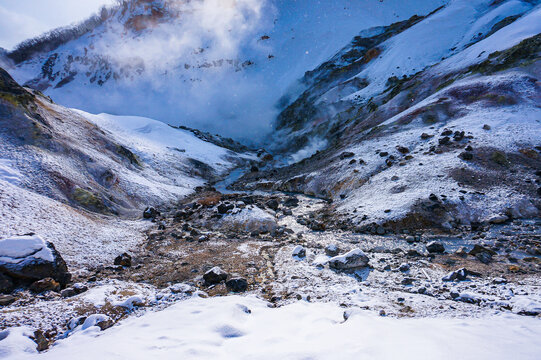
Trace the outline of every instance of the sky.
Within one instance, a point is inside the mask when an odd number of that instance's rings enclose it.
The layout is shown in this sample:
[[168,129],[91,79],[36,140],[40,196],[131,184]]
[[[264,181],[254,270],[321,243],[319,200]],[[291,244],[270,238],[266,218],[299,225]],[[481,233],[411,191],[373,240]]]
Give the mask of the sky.
[[12,49],[15,45],[24,40],[38,35],[49,30],[62,26],[68,25],[85,19],[97,11],[104,5],[112,4],[115,0],[0,0],[0,47],[8,49]]

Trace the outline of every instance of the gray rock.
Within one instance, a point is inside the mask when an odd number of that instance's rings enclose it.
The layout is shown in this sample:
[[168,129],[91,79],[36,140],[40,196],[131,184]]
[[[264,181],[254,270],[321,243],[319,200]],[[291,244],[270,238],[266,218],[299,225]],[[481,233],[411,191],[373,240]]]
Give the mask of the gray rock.
[[8,276],[4,274],[0,273],[0,294],[5,293],[3,294],[7,294],[14,290],[14,284],[13,279],[12,279]]
[[480,274],[469,270],[465,268],[462,268],[455,271],[453,271],[448,274],[444,277],[443,276],[442,281],[446,282],[455,281],[464,281],[468,279],[468,276],[480,276]]
[[399,270],[399,271],[404,272],[406,272],[410,270],[410,265],[406,263],[404,263],[400,265]]
[[369,263],[369,259],[363,251],[359,249],[353,249],[347,253],[342,255],[331,258],[328,263],[331,268],[338,270],[346,270],[367,267]]
[[338,255],[340,251],[340,250],[336,244],[330,244],[326,246],[325,251],[326,255],[329,256],[333,257]]

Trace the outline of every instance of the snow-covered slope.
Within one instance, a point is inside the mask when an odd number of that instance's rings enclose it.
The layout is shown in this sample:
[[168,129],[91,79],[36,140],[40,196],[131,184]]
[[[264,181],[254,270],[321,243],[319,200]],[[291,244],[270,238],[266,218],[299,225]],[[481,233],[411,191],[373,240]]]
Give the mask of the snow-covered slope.
[[501,214],[511,217],[534,217],[539,215],[539,181],[535,176],[540,167],[541,114],[539,106],[541,96],[539,63],[540,57],[541,7],[530,1],[469,1],[455,0],[427,17],[417,17],[385,27],[364,31],[330,60],[307,74],[302,80],[307,88],[278,118],[278,131],[272,146],[293,164],[304,158],[302,162],[283,168],[279,173],[248,175],[243,182],[253,188],[267,187],[274,181],[273,189],[297,191],[333,200],[335,210],[346,215],[346,222],[354,226],[384,223],[391,227],[439,225],[449,229],[484,221]]
[[17,59],[23,61],[10,71],[16,80],[43,91],[61,104],[95,113],[104,112],[113,114],[147,116],[176,125],[180,124],[251,140],[261,139],[272,129],[271,125],[277,112],[276,103],[287,90],[296,94],[299,90],[295,82],[307,70],[323,62],[349,41],[360,29],[387,24],[418,14],[426,14],[447,1],[421,0],[404,2],[399,0],[373,1],[323,1],[315,3],[302,1],[264,0],[222,1],[212,0],[182,1],[174,0],[131,0],[102,14],[100,24],[87,33],[52,50]]
[[35,345],[24,335],[25,329],[17,328],[6,330],[4,355],[24,359],[71,359],[76,353],[80,359],[94,359],[98,357],[110,359],[147,359],[152,356],[164,359],[302,359],[397,359],[461,359],[490,360],[516,358],[523,360],[536,360],[541,348],[537,340],[541,334],[541,323],[536,319],[526,319],[515,316],[486,317],[478,319],[400,319],[380,317],[369,312],[349,310],[347,318],[343,308],[331,303],[311,303],[302,301],[276,309],[268,307],[267,302],[251,297],[230,296],[208,299],[194,298],[177,304],[165,310],[130,319],[101,335],[97,326],[84,329],[80,326],[76,333],[44,354],[33,354]]
[[121,249],[129,249],[141,240],[145,224],[120,219],[124,217],[140,217],[146,206],[167,206],[192,193],[196,188],[220,178],[230,170],[257,157],[251,153],[238,153],[203,140],[190,131],[174,128],[153,119],[90,114],[56,105],[40,94],[29,92],[15,83],[6,72],[0,69],[0,213],[2,217],[0,224],[0,238],[32,232],[40,234],[56,245],[71,265],[108,259],[118,254]]

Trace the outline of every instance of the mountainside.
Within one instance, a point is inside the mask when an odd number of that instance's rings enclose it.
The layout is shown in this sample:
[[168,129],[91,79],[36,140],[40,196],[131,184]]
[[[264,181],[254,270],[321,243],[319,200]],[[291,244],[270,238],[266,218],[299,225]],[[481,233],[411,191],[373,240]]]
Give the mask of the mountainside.
[[541,0],[374,0],[350,1],[234,0],[123,0],[77,26],[53,31],[0,55],[0,113],[0,358],[177,359],[360,359],[538,359],[541,348],[541,74]]
[[399,0],[356,2],[344,1],[320,2],[316,8],[303,1],[263,0],[222,1],[208,0],[186,1],[176,0],[139,0],[124,1],[75,28],[53,33],[40,39],[27,41],[9,55],[17,64],[10,72],[17,81],[45,93],[61,104],[95,113],[103,112],[117,114],[146,116],[176,125],[180,124],[250,140],[260,140],[271,131],[278,100],[306,70],[324,61],[346,43],[362,28],[386,24],[418,14],[426,14],[446,1],[415,0],[405,4]]
[[536,178],[540,166],[541,112],[539,106],[541,91],[539,80],[541,9],[528,2],[456,1],[424,18],[417,17],[385,27],[372,29],[362,33],[329,61],[304,76],[306,91],[279,115],[274,149],[289,154],[291,163],[304,158],[301,162],[267,173],[246,175],[239,184],[254,189],[271,189],[299,192],[333,200],[332,212],[344,215],[347,226],[374,230],[373,223],[384,224],[390,228],[436,226],[452,229],[485,221],[497,216],[522,217],[539,216],[539,184]]

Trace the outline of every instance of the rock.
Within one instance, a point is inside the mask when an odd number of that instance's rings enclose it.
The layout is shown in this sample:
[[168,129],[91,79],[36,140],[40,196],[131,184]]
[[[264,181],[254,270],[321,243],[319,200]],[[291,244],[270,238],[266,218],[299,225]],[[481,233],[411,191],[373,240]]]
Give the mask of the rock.
[[130,255],[126,253],[122,253],[124,254],[117,256],[114,260],[114,265],[124,266],[127,267],[131,267],[132,263],[132,259]]
[[306,256],[306,252],[305,248],[300,245],[298,245],[293,249],[292,254],[293,257],[303,258]]
[[278,210],[279,204],[279,202],[275,199],[269,199],[265,204],[267,207],[275,211]]
[[367,267],[369,262],[369,259],[363,251],[359,249],[353,249],[345,254],[331,258],[328,263],[331,268],[338,270],[346,270]]
[[34,282],[30,285],[29,289],[33,292],[37,293],[41,293],[47,291],[54,291],[56,292],[60,290],[60,285],[58,282],[51,278],[46,278]]
[[398,151],[403,154],[406,154],[410,152],[410,150],[406,147],[400,146],[396,146],[397,151]]
[[483,129],[489,131],[487,130],[491,130],[491,126],[487,124],[484,124],[483,127]]
[[445,252],[445,249],[444,245],[438,242],[434,241],[433,241],[426,245],[426,248],[429,253],[441,253]]
[[387,152],[381,152],[379,153],[380,157],[385,157],[389,155],[389,153]]
[[95,326],[99,327],[101,331],[102,331],[114,325],[114,321],[108,316],[103,314],[95,314],[88,316],[84,321],[81,327],[83,331],[93,326]]
[[453,271],[448,274],[444,277],[443,276],[442,281],[446,282],[455,281],[466,281],[468,276],[480,276],[480,274],[469,270],[465,268],[462,268],[455,271]]
[[251,165],[250,172],[254,173],[255,172],[259,172],[259,168],[255,165],[253,165],[252,167]]
[[232,292],[243,292],[247,290],[248,284],[246,279],[241,277],[236,277],[227,281],[226,284],[227,289]]
[[463,152],[459,154],[459,158],[461,158],[463,160],[468,161],[473,159],[473,154],[470,152]]
[[217,284],[227,279],[228,274],[219,267],[213,267],[213,268],[209,270],[203,275],[203,279],[204,279],[206,284],[208,285],[212,285]]
[[405,238],[406,242],[411,243],[412,243],[416,242],[416,238],[414,236],[410,235]]
[[326,255],[333,257],[338,255],[340,250],[336,244],[330,244],[325,247],[325,251]]
[[66,285],[70,281],[71,277],[65,262],[57,251],[52,243],[46,242],[38,236],[32,235],[27,235],[23,236],[17,236],[0,240],[0,273],[4,273],[13,278],[21,279],[27,281],[34,281],[44,279],[49,277],[55,280],[62,286]]
[[4,293],[5,294],[12,292],[15,286],[13,280],[8,276],[4,274],[0,273],[0,294]]
[[446,145],[450,143],[450,137],[447,136],[440,138],[438,141],[440,145]]
[[33,335],[33,339],[32,339],[37,345],[36,350],[39,352],[45,351],[49,348],[50,344],[49,340],[45,337],[44,333],[40,330],[36,330]]
[[355,155],[355,154],[351,152],[344,152],[340,154],[340,159],[342,160],[356,156]]
[[222,203],[217,206],[217,210],[219,214],[226,214],[229,210],[233,210],[235,205]]
[[9,295],[0,295],[0,306],[7,306],[13,303],[17,299],[15,296]]
[[497,215],[490,217],[488,220],[489,223],[494,224],[502,224],[508,221],[509,219],[509,217],[505,215]]
[[480,253],[487,253],[491,255],[496,255],[496,252],[483,246],[476,244],[472,249],[471,251],[470,249],[469,255],[475,256]]
[[402,286],[403,285],[407,285],[406,286],[412,285],[415,280],[415,279],[407,277],[405,278],[401,281]]
[[151,207],[147,207],[143,212],[143,218],[146,219],[153,219],[160,215],[160,214],[155,208]]
[[477,253],[475,256],[479,261],[485,264],[487,264],[491,262],[492,260],[492,255],[486,252],[480,252],[482,253]]
[[76,291],[72,288],[65,288],[67,289],[63,289],[60,293],[63,298],[67,298],[72,297],[77,295]]
[[502,284],[506,284],[507,282],[507,280],[503,278],[497,278],[493,279],[492,283],[495,284],[499,285]]
[[379,235],[383,235],[387,232],[386,231],[383,227],[379,226],[378,226],[376,230],[376,233]]
[[460,248],[455,251],[455,255],[462,257],[466,257],[468,254],[465,247],[461,246]]
[[61,296],[65,298],[75,296],[82,293],[87,291],[88,287],[85,285],[80,283],[76,283],[71,287],[65,289],[60,292]]
[[426,133],[422,133],[420,137],[421,137],[421,139],[425,140],[430,138],[434,136],[432,135],[430,135]]
[[297,207],[299,203],[299,200],[295,197],[288,197],[285,201],[284,199],[283,205],[287,207]]
[[399,270],[399,271],[404,272],[406,272],[410,270],[410,265],[406,263],[404,263],[400,265]]

